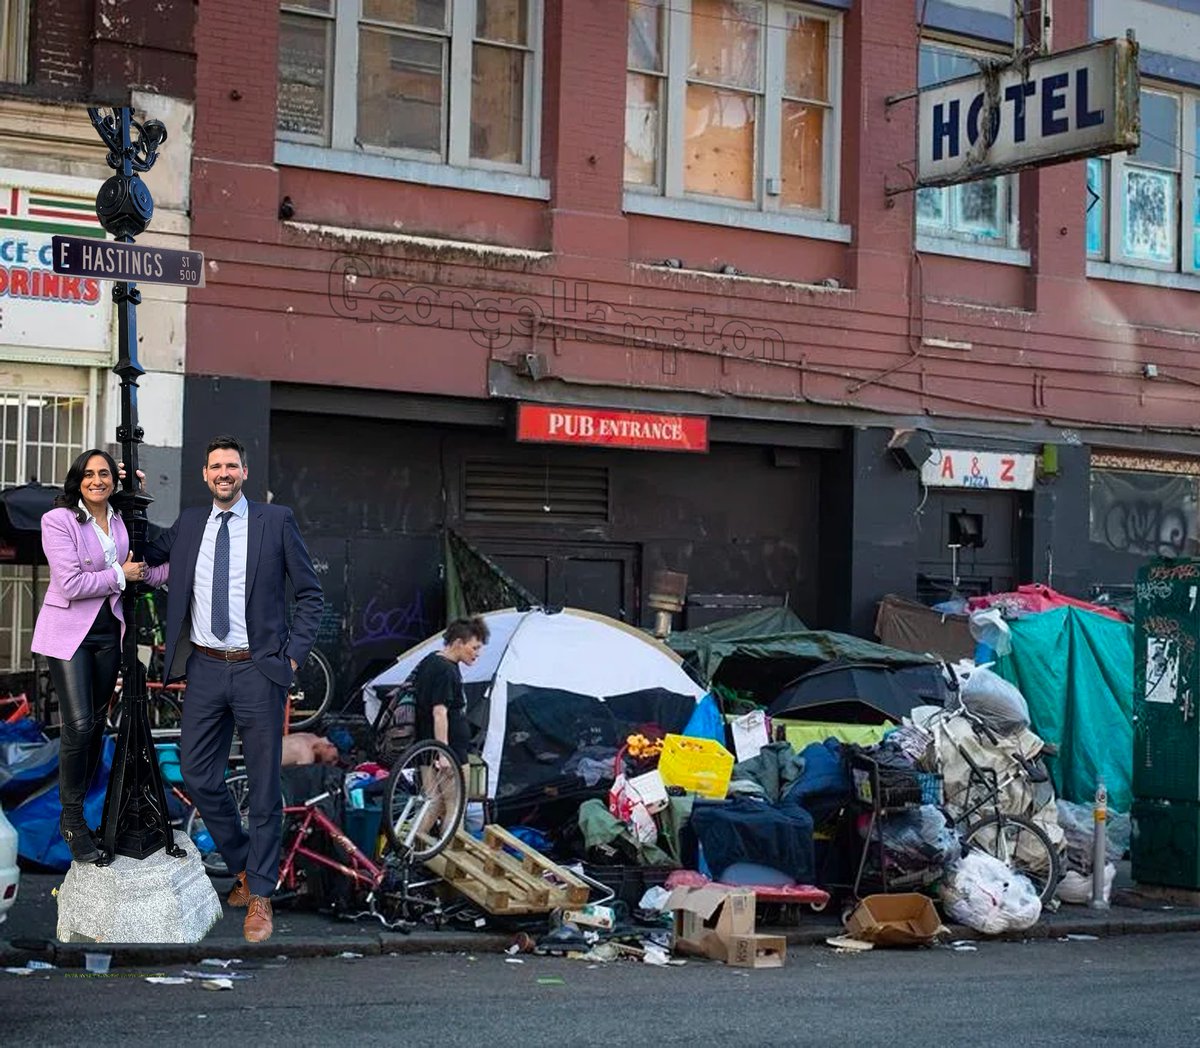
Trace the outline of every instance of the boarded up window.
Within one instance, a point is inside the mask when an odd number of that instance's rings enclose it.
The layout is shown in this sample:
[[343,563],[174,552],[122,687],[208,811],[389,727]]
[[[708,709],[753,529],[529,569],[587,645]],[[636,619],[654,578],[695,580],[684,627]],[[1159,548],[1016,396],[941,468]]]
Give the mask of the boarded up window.
[[1178,556],[1196,552],[1198,510],[1200,506],[1200,478],[1188,475],[1095,469],[1091,470],[1090,539],[1114,551],[1140,556]]

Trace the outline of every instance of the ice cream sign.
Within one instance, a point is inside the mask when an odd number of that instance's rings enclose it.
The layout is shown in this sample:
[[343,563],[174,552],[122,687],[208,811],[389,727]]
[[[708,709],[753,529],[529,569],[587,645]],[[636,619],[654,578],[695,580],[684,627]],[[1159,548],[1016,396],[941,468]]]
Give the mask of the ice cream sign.
[[82,355],[105,358],[111,354],[111,301],[97,278],[59,275],[52,268],[52,236],[60,234],[105,240],[105,233],[94,213],[95,188],[79,179],[79,188],[46,190],[0,182],[0,343],[7,355],[38,359],[77,359]]
[[1034,487],[1036,459],[1034,455],[952,449],[938,449],[921,467],[921,480],[926,486],[1012,490],[1030,490]]

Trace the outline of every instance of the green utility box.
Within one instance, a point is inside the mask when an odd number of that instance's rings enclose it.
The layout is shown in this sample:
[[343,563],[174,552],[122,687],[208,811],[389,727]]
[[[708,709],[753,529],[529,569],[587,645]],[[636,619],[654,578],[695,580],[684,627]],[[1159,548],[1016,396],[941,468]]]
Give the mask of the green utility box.
[[1140,884],[1165,886],[1200,891],[1200,803],[1142,799],[1134,801],[1132,806],[1131,871],[1133,880]]
[[1134,679],[1133,702],[1133,790],[1134,798],[1200,802],[1200,560],[1184,559],[1154,560],[1139,570],[1135,593]]

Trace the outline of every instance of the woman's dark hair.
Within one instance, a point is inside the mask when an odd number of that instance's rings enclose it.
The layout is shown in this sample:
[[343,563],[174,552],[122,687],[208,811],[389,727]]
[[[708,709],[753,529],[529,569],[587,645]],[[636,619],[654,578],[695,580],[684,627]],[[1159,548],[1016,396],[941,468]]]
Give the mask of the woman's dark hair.
[[478,639],[483,645],[488,642],[490,633],[489,628],[480,616],[457,619],[450,623],[443,634],[443,643],[448,646],[458,641],[468,641],[472,639]]
[[77,506],[82,497],[81,486],[88,461],[95,456],[100,456],[105,460],[110,470],[115,490],[118,480],[118,467],[111,455],[100,449],[90,449],[78,456],[69,468],[63,484],[63,490],[55,499],[53,506],[71,508],[80,524],[87,520],[88,514]]

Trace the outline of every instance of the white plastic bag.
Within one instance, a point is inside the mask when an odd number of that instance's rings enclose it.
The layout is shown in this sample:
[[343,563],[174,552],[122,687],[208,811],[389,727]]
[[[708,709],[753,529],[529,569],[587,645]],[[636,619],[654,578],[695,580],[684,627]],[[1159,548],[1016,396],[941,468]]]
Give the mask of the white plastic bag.
[[1042,909],[1039,895],[1030,880],[998,859],[975,848],[960,860],[949,867],[941,888],[941,896],[947,917],[983,933],[992,934],[1029,928],[1038,921]]
[[963,705],[973,714],[979,717],[997,734],[1006,736],[1015,735],[1030,727],[1029,709],[1025,699],[1018,688],[986,667],[975,667],[961,686],[960,694]]
[[[1091,902],[1093,882],[1090,873],[1086,876],[1074,870],[1070,870],[1061,879],[1056,890],[1058,898],[1066,904],[1085,905]],[[1116,871],[1115,865],[1111,862],[1105,864],[1103,897],[1105,902],[1109,902]]]
[[1011,629],[997,606],[972,612],[969,619],[969,631],[974,639],[994,650],[997,656],[1005,656],[1012,650]]

